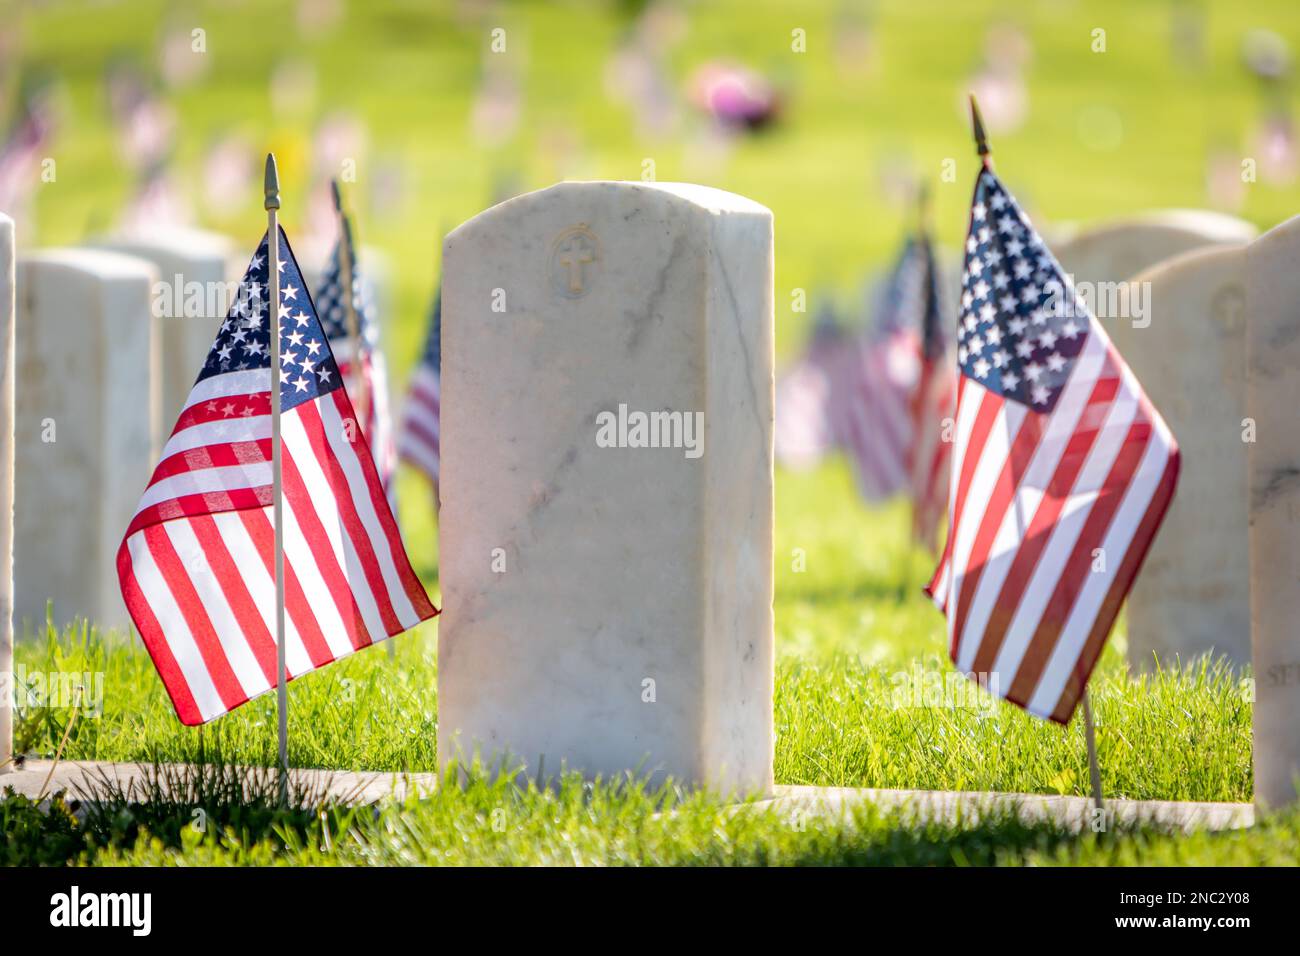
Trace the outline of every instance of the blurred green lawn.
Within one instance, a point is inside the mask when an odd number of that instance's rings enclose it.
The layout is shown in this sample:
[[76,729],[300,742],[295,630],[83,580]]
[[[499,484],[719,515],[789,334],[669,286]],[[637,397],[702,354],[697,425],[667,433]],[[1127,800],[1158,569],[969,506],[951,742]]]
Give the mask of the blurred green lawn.
[[[38,209],[42,243],[75,242],[91,224],[110,224],[131,189],[130,174],[116,157],[103,86],[104,64],[126,55],[151,68],[164,28],[206,29],[208,72],[173,98],[180,120],[177,162],[196,191],[204,152],[216,136],[240,131],[257,151],[272,147],[281,160],[284,211],[291,238],[302,211],[312,129],[322,116],[344,110],[365,120],[371,142],[352,193],[363,239],[390,254],[396,270],[395,309],[388,319],[395,370],[402,379],[418,352],[441,232],[485,208],[499,176],[516,174],[521,188],[540,188],[561,177],[637,179],[644,159],[654,158],[658,180],[700,181],[752,197],[774,210],[777,227],[778,348],[785,355],[799,341],[807,316],[789,312],[791,288],[852,290],[866,270],[891,258],[912,210],[881,190],[881,180],[899,165],[932,182],[937,233],[950,246],[961,240],[976,165],[962,98],[992,25],[1017,24],[1034,45],[1026,73],[1030,110],[1023,128],[993,141],[999,167],[1011,187],[1046,220],[1094,220],[1154,207],[1205,205],[1206,149],[1222,142],[1243,150],[1261,111],[1256,82],[1242,66],[1241,45],[1248,28],[1265,26],[1294,42],[1300,39],[1300,7],[1289,0],[1196,3],[1206,14],[1205,63],[1195,67],[1173,50],[1170,0],[1045,0],[1039,3],[924,0],[886,0],[869,4],[871,45],[860,69],[844,70],[832,53],[848,3],[738,0],[683,4],[686,29],[669,62],[679,82],[706,60],[730,59],[766,71],[789,94],[783,124],[738,144],[724,167],[702,158],[688,136],[665,142],[640,138],[631,110],[606,96],[605,66],[613,45],[630,23],[623,3],[584,2],[479,4],[413,0],[347,4],[345,21],[326,34],[303,39],[292,3],[242,1],[177,5],[159,0],[25,5],[18,21],[21,60],[64,79],[70,113],[55,146],[58,182],[39,186]],[[476,145],[468,114],[486,56],[518,58],[524,97],[518,133],[502,146]],[[302,114],[275,114],[268,90],[272,69],[286,59],[314,63],[318,79],[314,108]],[[1300,210],[1300,182],[1281,190],[1260,183],[1248,186],[1243,215],[1265,228]],[[408,185],[401,207],[378,219],[368,215],[366,178],[378,162],[400,164]],[[260,189],[228,198],[225,215],[209,223],[252,246],[262,228]],[[1094,107],[1113,109],[1122,123],[1122,140],[1114,150],[1089,149],[1078,132]],[[506,28],[507,53],[488,53],[489,31]],[[553,143],[561,133],[574,141],[578,157],[564,161]],[[791,52],[791,30],[806,30],[807,53]],[[1106,29],[1107,52],[1092,53],[1092,30]],[[956,160],[955,183],[940,180],[941,163]]]

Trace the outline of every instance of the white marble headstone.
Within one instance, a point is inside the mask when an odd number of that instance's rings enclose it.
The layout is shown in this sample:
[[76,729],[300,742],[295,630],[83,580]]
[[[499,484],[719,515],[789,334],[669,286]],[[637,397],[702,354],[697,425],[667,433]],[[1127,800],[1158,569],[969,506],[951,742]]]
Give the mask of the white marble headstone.
[[37,629],[43,625],[47,600],[53,599],[56,625],[81,615],[104,627],[125,626],[129,620],[121,599],[115,567],[116,550],[152,471],[150,423],[158,421],[156,322],[150,314],[151,294],[158,270],[144,260],[112,252],[84,249],[42,250],[19,258],[17,270],[17,365],[15,507],[15,619]]
[[766,791],[772,784],[773,619],[772,615],[773,237],[770,211],[739,196],[691,184],[569,182],[507,201],[460,226],[445,239],[443,276],[443,388],[440,574],[445,603],[439,634],[439,760],[443,764],[477,755],[492,768],[500,756],[548,777],[564,768],[609,776],[630,771],[733,791]]
[[[1072,234],[1070,238],[1052,247],[1054,255],[1065,271],[1072,276],[1076,284],[1084,282],[1120,282],[1170,257],[1202,247],[1214,245],[1240,245],[1250,241],[1257,235],[1257,229],[1246,221],[1221,213],[1199,210],[1176,210],[1152,211],[1133,217],[1086,227]],[[1110,317],[1100,313],[1099,318],[1107,325]]]
[[1178,440],[1182,457],[1179,484],[1165,522],[1127,599],[1128,656],[1131,666],[1141,670],[1187,662],[1202,654],[1224,657],[1235,666],[1248,665],[1251,661],[1247,515],[1247,435],[1245,431],[1245,246],[1218,245],[1177,256],[1133,277],[1148,307],[1144,316],[1115,317],[1106,323],[1115,344]]
[[1246,249],[1247,411],[1256,428],[1255,441],[1249,445],[1251,611],[1255,684],[1254,723],[1255,801],[1261,806],[1278,806],[1296,801],[1300,769],[1300,266],[1300,217],[1294,217],[1263,236]]
[[232,268],[233,244],[220,234],[190,229],[168,229],[150,233],[104,239],[94,244],[98,247],[133,255],[153,263],[160,276],[153,293],[154,316],[159,320],[161,381],[160,430],[153,435],[155,449],[160,451],[186,402],[214,340],[218,328],[232,302],[241,272]]
[[13,662],[13,509],[15,361],[15,234],[13,220],[0,213],[0,775],[11,768],[12,746],[12,709],[14,685]]

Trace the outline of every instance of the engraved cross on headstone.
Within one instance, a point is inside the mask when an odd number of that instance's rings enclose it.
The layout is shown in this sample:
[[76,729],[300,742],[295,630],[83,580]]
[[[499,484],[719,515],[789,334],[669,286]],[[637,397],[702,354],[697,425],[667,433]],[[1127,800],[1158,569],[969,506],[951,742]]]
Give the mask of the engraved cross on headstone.
[[594,251],[588,239],[580,233],[566,238],[560,248],[558,262],[568,270],[568,289],[570,293],[577,294],[584,291],[583,276],[584,278],[583,266],[594,261]]

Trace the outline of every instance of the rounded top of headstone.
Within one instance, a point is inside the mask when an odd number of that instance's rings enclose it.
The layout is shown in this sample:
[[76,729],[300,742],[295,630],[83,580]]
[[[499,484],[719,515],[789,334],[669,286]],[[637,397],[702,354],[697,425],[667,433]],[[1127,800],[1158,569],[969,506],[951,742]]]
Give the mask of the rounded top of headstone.
[[1146,228],[1186,234],[1210,242],[1229,244],[1249,242],[1258,235],[1258,230],[1252,223],[1231,215],[1215,211],[1195,209],[1166,209],[1151,211],[1104,222],[1082,226],[1067,240],[1073,242],[1088,241],[1122,231]]
[[38,265],[53,266],[90,274],[102,279],[141,278],[152,281],[156,274],[156,268],[146,260],[127,254],[99,249],[76,247],[59,247],[34,250],[21,255],[18,260],[18,265]]
[[1297,237],[1300,233],[1300,214],[1282,221],[1265,232],[1254,241],[1253,245],[1257,246],[1264,245],[1270,245],[1280,242],[1295,242]]
[[1170,276],[1183,276],[1202,271],[1239,268],[1244,260],[1246,244],[1206,244],[1178,253],[1147,267],[1130,279],[1133,283],[1166,281]]
[[597,203],[605,201],[634,201],[639,198],[648,203],[695,207],[711,214],[760,216],[770,219],[773,215],[767,207],[743,196],[712,187],[688,183],[598,180],[594,181],[564,181],[545,188],[516,196],[495,205],[466,221],[448,234],[448,242],[463,231],[500,218],[520,215],[569,203]]
[[233,243],[230,238],[220,233],[188,227],[164,226],[145,230],[136,230],[97,238],[90,243],[94,247],[129,252],[136,250],[152,253],[182,254],[192,257],[208,257],[224,260],[233,254]]

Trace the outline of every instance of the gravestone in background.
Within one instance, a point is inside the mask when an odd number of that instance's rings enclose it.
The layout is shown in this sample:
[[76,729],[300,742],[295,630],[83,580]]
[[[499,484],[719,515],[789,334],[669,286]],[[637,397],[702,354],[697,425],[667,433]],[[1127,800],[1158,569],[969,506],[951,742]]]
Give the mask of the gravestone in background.
[[53,249],[21,256],[17,269],[15,536],[15,619],[37,629],[44,625],[47,598],[53,600],[56,625],[83,615],[102,627],[127,626],[129,619],[121,599],[115,567],[116,551],[153,468],[150,427],[158,418],[156,323],[149,311],[157,270],[144,260],[111,252],[82,249]]
[[161,286],[154,294],[155,317],[159,320],[161,385],[160,428],[153,436],[155,452],[160,452],[189,395],[233,298],[228,294],[239,280],[241,265],[232,269],[233,245],[224,235],[189,229],[166,229],[151,234],[109,238],[95,244],[100,247],[136,256],[152,263],[157,269]]
[[1250,573],[1255,700],[1254,705],[1254,763],[1256,804],[1275,807],[1296,800],[1295,780],[1300,771],[1300,409],[1300,217],[1292,218],[1264,235],[1246,250],[1247,413],[1255,423],[1256,435],[1249,447]]
[[0,213],[0,775],[11,769],[12,745],[12,709],[14,685],[13,666],[13,524],[15,321],[15,236],[13,220]]
[[[460,226],[444,242],[441,580],[445,603],[439,636],[439,760],[512,758],[531,775],[570,769],[608,776],[630,771],[728,790],[765,791],[772,785],[773,619],[772,615],[773,237],[770,211],[742,197],[692,184],[566,183],[504,202]],[[649,412],[669,423],[657,447],[638,447]]]
[[1244,276],[1246,246],[1219,245],[1185,253],[1137,275],[1133,281],[1146,286],[1149,314],[1139,318],[1115,317],[1107,323],[1112,339],[1177,439],[1181,453],[1180,481],[1169,512],[1127,600],[1128,657],[1133,668],[1145,670],[1206,654],[1226,657],[1233,665],[1244,666],[1251,661],[1246,436]]
[[[1258,234],[1253,224],[1225,214],[1200,210],[1162,210],[1082,228],[1067,239],[1050,247],[1059,263],[1075,282],[1120,282],[1172,256],[1209,245],[1240,245],[1250,241]],[[1099,314],[1098,318],[1109,327],[1112,317]]]

